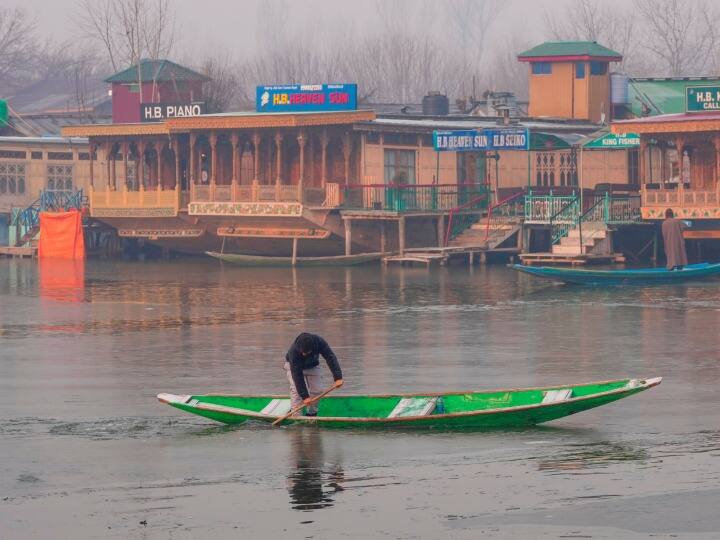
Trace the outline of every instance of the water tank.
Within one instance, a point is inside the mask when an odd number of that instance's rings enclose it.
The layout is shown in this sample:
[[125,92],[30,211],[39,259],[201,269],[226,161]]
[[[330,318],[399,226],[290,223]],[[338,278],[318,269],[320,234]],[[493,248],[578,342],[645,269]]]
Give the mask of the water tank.
[[440,116],[449,114],[449,101],[446,95],[439,92],[428,92],[428,94],[422,98],[422,111],[424,115]]
[[614,105],[624,105],[629,103],[628,93],[629,81],[629,77],[623,73],[610,73],[611,87],[611,103]]

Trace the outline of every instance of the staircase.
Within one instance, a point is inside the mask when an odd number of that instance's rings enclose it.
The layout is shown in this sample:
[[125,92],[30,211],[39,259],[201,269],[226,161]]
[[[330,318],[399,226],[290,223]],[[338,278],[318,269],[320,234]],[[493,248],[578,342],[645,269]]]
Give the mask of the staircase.
[[493,221],[489,224],[484,220],[474,223],[467,229],[451,240],[448,245],[450,247],[483,247],[487,249],[495,249],[521,229],[521,220],[518,218],[507,218],[506,220],[500,221]]
[[557,255],[577,256],[580,255],[608,255],[611,251],[611,245],[608,227],[604,221],[588,221],[582,223],[582,250],[581,247],[581,234],[580,227],[576,225],[569,229],[566,236],[562,237],[559,242],[552,246],[552,254]]

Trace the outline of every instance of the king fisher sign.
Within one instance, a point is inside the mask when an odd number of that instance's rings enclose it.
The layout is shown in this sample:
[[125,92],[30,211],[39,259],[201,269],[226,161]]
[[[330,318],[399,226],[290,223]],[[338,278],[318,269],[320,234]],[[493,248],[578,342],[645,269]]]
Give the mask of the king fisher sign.
[[141,122],[157,122],[173,118],[193,117],[204,114],[204,103],[142,103],[140,106],[140,114]]

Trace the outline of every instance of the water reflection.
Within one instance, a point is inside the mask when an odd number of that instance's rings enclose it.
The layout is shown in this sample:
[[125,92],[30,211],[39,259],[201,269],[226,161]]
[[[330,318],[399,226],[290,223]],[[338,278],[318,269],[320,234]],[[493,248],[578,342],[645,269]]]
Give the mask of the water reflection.
[[333,506],[335,493],[343,491],[341,484],[344,479],[344,472],[340,464],[325,464],[321,433],[319,428],[301,428],[290,431],[292,457],[296,466],[288,473],[287,484],[291,508],[303,511],[311,511]]
[[540,459],[538,469],[542,471],[559,472],[607,467],[616,463],[632,461],[642,462],[648,460],[650,456],[646,450],[626,444],[617,444],[605,442],[578,445],[547,458]]
[[41,298],[66,302],[82,302],[84,298],[85,276],[85,260],[41,259],[39,263],[39,291]]

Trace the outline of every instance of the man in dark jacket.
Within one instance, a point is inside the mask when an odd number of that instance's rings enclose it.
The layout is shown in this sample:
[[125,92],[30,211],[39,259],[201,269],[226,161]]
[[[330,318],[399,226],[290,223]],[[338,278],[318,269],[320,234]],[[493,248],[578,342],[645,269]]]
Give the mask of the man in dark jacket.
[[310,403],[311,397],[318,395],[323,392],[322,375],[319,365],[319,355],[323,356],[333,376],[336,388],[343,385],[342,372],[336,356],[326,341],[320,336],[308,333],[301,333],[295,340],[286,355],[284,367],[290,384],[291,405],[294,410],[303,403],[307,406],[305,416],[317,416],[317,405]]

